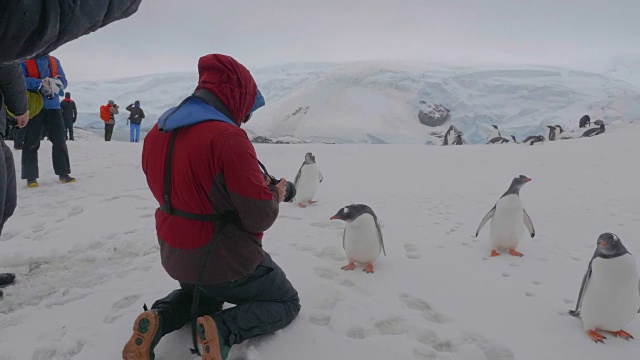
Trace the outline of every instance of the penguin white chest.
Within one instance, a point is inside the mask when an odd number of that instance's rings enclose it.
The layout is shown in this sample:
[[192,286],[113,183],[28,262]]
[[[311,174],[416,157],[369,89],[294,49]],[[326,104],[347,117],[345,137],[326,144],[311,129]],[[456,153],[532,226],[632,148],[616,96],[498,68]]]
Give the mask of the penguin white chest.
[[307,202],[313,199],[316,194],[318,188],[319,180],[319,170],[316,163],[311,164],[306,164],[301,168],[300,172],[300,176],[296,185],[296,201],[301,202]]
[[496,205],[496,209],[491,221],[490,237],[492,244],[492,248],[497,249],[515,249],[519,242],[522,236],[524,228],[523,208],[519,195],[512,194],[504,197],[499,200]]
[[348,259],[359,263],[368,264],[375,262],[380,255],[382,249],[378,230],[374,218],[369,214],[363,214],[353,221],[346,224],[344,235],[344,248]]
[[592,270],[591,277],[584,292],[581,308],[581,315],[585,331],[595,329],[609,331],[619,331],[635,318],[640,307],[639,277],[635,260],[630,253],[611,259],[595,258],[591,265]]

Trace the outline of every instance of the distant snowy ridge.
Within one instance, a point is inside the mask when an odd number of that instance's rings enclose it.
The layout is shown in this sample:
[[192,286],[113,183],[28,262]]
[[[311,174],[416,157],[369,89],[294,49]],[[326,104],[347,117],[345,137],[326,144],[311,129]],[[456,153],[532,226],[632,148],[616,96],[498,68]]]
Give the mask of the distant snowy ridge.
[[[439,136],[451,125],[455,125],[470,143],[485,143],[492,124],[498,125],[504,136],[514,135],[518,138],[547,133],[546,125],[561,125],[568,130],[576,128],[578,119],[587,113],[594,119],[602,119],[607,123],[640,119],[640,89],[628,81],[621,81],[618,77],[628,79],[635,68],[626,67],[624,75],[620,70],[603,75],[560,68],[531,66],[459,68],[409,65],[393,63],[359,62],[346,64],[318,63],[291,64],[251,70],[268,102],[245,127],[251,137],[260,136],[276,141],[285,138],[290,142],[357,143],[397,143],[440,144]],[[139,99],[147,116],[142,128],[149,129],[166,109],[176,105],[193,91],[197,82],[197,75],[193,73],[170,73],[104,82],[86,82],[73,85],[72,90],[79,109],[79,123],[84,126],[98,128],[103,126],[98,117],[98,107],[111,98],[121,105],[121,114],[117,119],[117,128],[125,127],[128,113],[123,107]],[[424,125],[422,114],[436,115],[435,127]]]

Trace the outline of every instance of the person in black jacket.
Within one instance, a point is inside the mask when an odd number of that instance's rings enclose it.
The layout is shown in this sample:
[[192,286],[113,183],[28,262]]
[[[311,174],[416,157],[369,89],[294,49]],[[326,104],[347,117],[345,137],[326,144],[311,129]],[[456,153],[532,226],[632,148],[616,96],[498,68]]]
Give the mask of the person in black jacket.
[[[92,32],[115,21],[128,17],[136,12],[142,0],[98,0],[70,2],[66,0],[23,0],[21,1],[0,1],[0,12],[2,19],[0,23],[0,77],[0,134],[6,127],[5,103],[16,117],[17,127],[25,127],[29,119],[25,81],[19,61],[52,52],[60,46],[70,41]],[[16,185],[15,166],[12,154],[0,135],[0,234],[5,223],[15,210],[16,204]],[[0,274],[0,286],[14,282],[15,274]]]
[[[13,215],[17,202],[16,179],[16,173],[13,155],[10,149],[4,142],[4,132],[6,128],[6,118],[5,105],[15,116],[17,126],[22,128],[26,125],[29,119],[29,114],[27,106],[26,88],[22,71],[19,64],[0,65],[0,136],[0,170],[0,236],[5,222]],[[0,287],[13,283],[16,274],[8,273],[2,273],[0,276]],[[4,295],[0,289],[0,298]]]
[[65,97],[60,103],[63,118],[65,127],[65,139],[67,140],[74,141],[73,126],[77,119],[77,109],[74,101],[70,97],[70,93],[66,91]]
[[139,142],[141,122],[145,117],[144,111],[140,107],[140,101],[136,100],[134,104],[131,104],[125,108],[131,113],[128,119],[130,123],[130,142]]

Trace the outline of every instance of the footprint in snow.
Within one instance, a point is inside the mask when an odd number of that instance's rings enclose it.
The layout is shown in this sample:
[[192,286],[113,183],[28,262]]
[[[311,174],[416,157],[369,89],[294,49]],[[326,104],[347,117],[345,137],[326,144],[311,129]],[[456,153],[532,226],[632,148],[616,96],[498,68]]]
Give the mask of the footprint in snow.
[[414,244],[409,243],[405,243],[404,245],[404,249],[406,252],[406,256],[408,259],[412,259],[412,260],[421,258],[421,254],[418,251],[418,247]]
[[111,324],[113,323],[124,315],[124,310],[125,310],[133,305],[138,302],[141,297],[140,295],[130,295],[125,297],[124,297],[117,301],[113,304],[111,310],[104,318],[103,322],[107,324]]

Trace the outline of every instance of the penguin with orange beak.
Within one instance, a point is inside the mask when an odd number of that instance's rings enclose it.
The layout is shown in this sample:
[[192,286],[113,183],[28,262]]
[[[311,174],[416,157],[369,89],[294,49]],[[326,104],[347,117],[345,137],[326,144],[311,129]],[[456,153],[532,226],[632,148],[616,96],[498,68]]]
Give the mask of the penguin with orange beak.
[[329,219],[334,220],[341,220],[346,222],[346,226],[343,234],[343,247],[346,253],[349,264],[341,268],[344,270],[354,270],[357,262],[365,266],[364,271],[368,273],[374,273],[374,268],[373,263],[376,261],[382,252],[386,255],[384,247],[383,238],[380,225],[377,217],[373,211],[369,206],[361,204],[356,204],[343,207],[336,214]]
[[523,207],[519,194],[522,187],[532,180],[524,175],[520,175],[512,180],[511,185],[494,206],[484,217],[479,226],[475,235],[477,237],[479,233],[487,222],[491,220],[490,228],[491,250],[491,257],[500,255],[498,251],[507,249],[510,255],[522,257],[524,255],[516,250],[523,233],[524,228],[526,227],[531,237],[535,237],[535,230],[531,219]]
[[635,259],[622,243],[619,237],[612,233],[602,233],[597,240],[597,246],[583,279],[575,310],[569,311],[569,314],[582,319],[584,329],[591,340],[604,343],[605,337],[596,331],[604,331],[627,340],[634,339],[632,335],[621,329],[635,318],[640,310],[640,282]]

